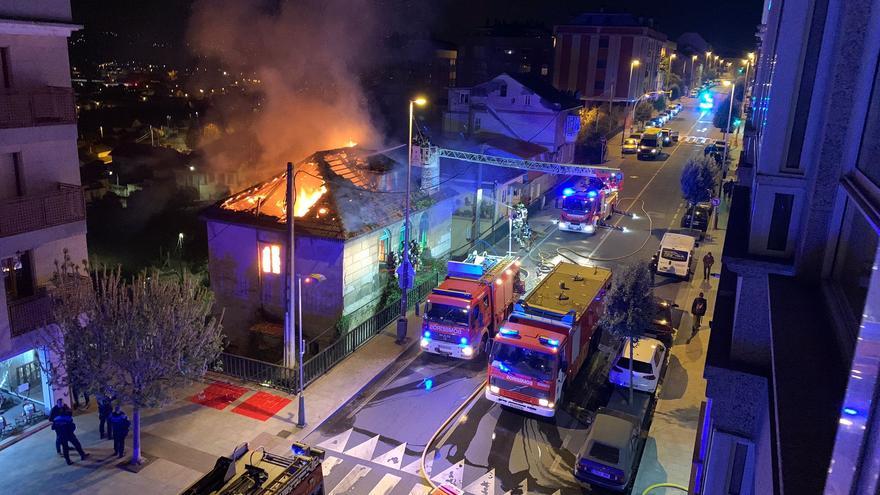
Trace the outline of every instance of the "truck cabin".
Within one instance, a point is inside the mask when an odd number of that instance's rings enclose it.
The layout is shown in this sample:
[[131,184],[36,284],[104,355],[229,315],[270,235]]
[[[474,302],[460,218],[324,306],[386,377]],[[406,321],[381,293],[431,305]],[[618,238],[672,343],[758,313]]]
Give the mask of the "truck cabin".
[[565,358],[564,335],[529,325],[507,322],[499,331],[494,341],[489,359],[490,366],[489,377],[489,391],[494,394],[502,394],[516,400],[550,408],[554,408],[556,378]]

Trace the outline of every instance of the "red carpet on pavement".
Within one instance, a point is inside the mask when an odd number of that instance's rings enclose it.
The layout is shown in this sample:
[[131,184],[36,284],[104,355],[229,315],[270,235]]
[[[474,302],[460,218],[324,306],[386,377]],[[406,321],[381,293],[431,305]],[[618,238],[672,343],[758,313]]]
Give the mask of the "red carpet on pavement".
[[249,389],[223,382],[214,382],[201,392],[191,397],[190,400],[195,403],[220,410],[224,409],[230,404],[246,393]]
[[264,421],[275,415],[279,411],[290,403],[291,400],[261,391],[259,391],[242,403],[232,409],[232,412],[245,416]]

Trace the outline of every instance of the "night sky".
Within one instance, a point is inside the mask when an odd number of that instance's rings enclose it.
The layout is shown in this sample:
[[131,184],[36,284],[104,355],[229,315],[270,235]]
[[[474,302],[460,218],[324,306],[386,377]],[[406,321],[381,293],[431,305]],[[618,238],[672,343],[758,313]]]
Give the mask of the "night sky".
[[[399,19],[389,19],[389,25],[414,22],[437,38],[455,41],[471,28],[482,25],[487,21],[534,22],[552,27],[553,23],[562,23],[579,13],[590,11],[625,12],[655,19],[656,28],[674,39],[683,32],[696,31],[709,41],[719,54],[734,56],[753,49],[763,2],[759,0],[721,0],[709,3],[704,0],[628,0],[624,1],[598,0],[587,1],[561,0],[432,0],[375,0],[382,4],[392,4],[394,8],[383,8],[382,12],[396,12]],[[117,43],[94,43],[88,50],[90,57],[130,57],[155,62],[164,59],[179,62],[186,52],[185,39],[187,21],[193,0],[153,0],[146,2],[120,2],[116,0],[72,0],[74,20],[85,25],[88,33],[113,31],[119,35]],[[282,0],[266,0],[267,8]]]

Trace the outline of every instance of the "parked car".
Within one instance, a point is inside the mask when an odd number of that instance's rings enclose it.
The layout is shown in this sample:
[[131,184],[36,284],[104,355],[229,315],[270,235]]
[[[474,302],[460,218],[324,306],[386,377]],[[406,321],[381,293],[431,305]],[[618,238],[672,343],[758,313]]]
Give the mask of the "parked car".
[[698,96],[699,92],[697,89],[691,89],[689,95],[691,98],[695,98]]
[[[685,213],[682,217],[680,224],[682,228],[697,230],[701,232],[700,237],[702,240],[703,234],[708,230],[709,222],[712,212],[712,207],[710,203],[697,203],[696,205],[688,207]],[[690,220],[693,215],[693,222]]]
[[663,147],[672,145],[672,140],[671,135],[672,129],[664,127],[665,128],[661,128],[660,134],[662,139],[662,143]]
[[680,112],[683,108],[683,107],[680,102],[675,104],[676,112]]
[[640,422],[638,418],[628,414],[603,407],[598,410],[592,423],[584,446],[578,454],[577,461],[574,471],[575,476],[579,481],[617,491],[624,491],[634,478],[634,467],[640,439]]
[[667,111],[673,116],[677,115],[679,111],[675,104],[671,104],[667,106]]
[[626,138],[622,146],[622,153],[626,154],[630,154],[637,153],[639,144],[639,140],[631,138]]
[[656,339],[644,337],[636,342],[634,346],[625,343],[615,359],[609,374],[609,382],[622,387],[630,387],[630,363],[632,366],[632,385],[635,390],[651,393],[656,391],[660,377],[666,365],[667,349],[663,343]]
[[661,112],[658,116],[662,121],[662,123],[664,123],[668,121],[671,117],[671,116],[668,112],[664,111],[665,112]]
[[632,133],[628,136],[630,139],[634,139],[638,140],[641,138],[642,134],[640,133]]
[[674,142],[678,142],[679,140],[680,135],[679,131],[673,130],[670,133],[670,137],[673,143]]
[[652,325],[645,333],[646,336],[659,340],[668,348],[672,347],[677,330],[673,323],[672,308],[679,307],[675,303],[655,296],[654,301],[654,313],[652,321]]
[[686,280],[690,279],[693,273],[694,259],[694,251],[696,243],[696,239],[692,236],[667,232],[662,237],[658,250],[655,254],[651,262],[655,272],[658,274],[676,276]]
[[645,124],[646,129],[649,128],[657,128],[661,127],[663,123],[660,118],[656,117],[651,119]]
[[660,135],[660,129],[652,128],[647,130],[642,136],[639,142],[637,153],[637,159],[648,158],[655,160],[662,152],[662,139]]

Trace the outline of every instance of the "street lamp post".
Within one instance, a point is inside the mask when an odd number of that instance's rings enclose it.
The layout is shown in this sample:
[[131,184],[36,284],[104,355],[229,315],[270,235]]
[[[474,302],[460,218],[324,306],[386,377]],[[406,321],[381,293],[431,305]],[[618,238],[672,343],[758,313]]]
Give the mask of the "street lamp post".
[[414,105],[423,106],[428,102],[422,97],[409,100],[409,125],[407,149],[408,153],[407,158],[406,191],[404,215],[404,235],[403,258],[399,271],[399,285],[401,289],[400,315],[397,321],[397,343],[401,345],[406,337],[408,325],[407,313],[408,307],[408,291],[412,285],[411,275],[413,271],[409,255],[410,233],[410,207],[411,185],[412,153],[412,135],[414,112]]
[[726,160],[730,144],[728,141],[728,134],[731,123],[733,104],[734,99],[735,95],[735,79],[729,83],[731,88],[730,95],[730,99],[728,115],[727,124],[724,130],[724,134],[725,148],[723,153],[722,168],[723,170],[726,169]]
[[708,51],[705,53],[706,57],[706,71],[707,71],[711,68],[710,65],[712,52],[710,51]]
[[[297,274],[297,289],[298,311],[298,343],[299,347],[298,360],[298,413],[297,426],[302,429],[306,424],[305,415],[305,405],[303,392],[304,386],[303,364],[305,351],[304,346],[302,316],[302,275]],[[327,279],[324,275],[318,273],[314,273],[307,276],[305,280],[307,284],[313,282],[318,283]]]
[[[631,99],[632,99],[632,87],[633,69],[641,64],[638,59],[632,59],[630,66],[630,70],[628,82],[627,95],[627,107],[625,111],[624,131],[627,127],[627,123],[626,121],[629,115],[629,111],[628,107]],[[626,133],[622,131],[621,136],[621,146],[623,145]]]
[[691,58],[692,63],[691,65],[691,69],[689,83],[689,89],[693,89],[694,87],[695,66],[695,62],[698,57],[695,53]]
[[674,54],[670,54],[669,59],[669,66],[666,78],[665,85],[666,85],[665,89],[669,91],[669,82],[670,76],[672,73],[672,68],[673,62],[677,55],[677,54],[672,53]]

